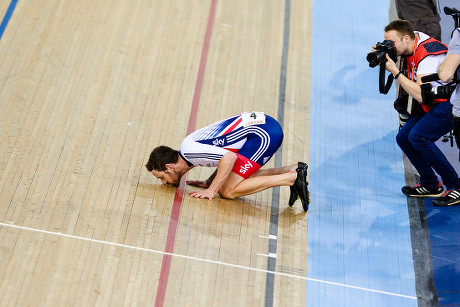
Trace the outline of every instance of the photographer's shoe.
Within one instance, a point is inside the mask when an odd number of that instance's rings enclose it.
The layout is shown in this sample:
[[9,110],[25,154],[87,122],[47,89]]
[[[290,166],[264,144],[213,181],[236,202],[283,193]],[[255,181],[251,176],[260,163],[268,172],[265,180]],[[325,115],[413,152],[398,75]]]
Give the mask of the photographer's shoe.
[[417,184],[413,186],[405,186],[401,189],[403,194],[407,196],[416,197],[438,197],[442,195],[444,191],[444,189],[441,182],[440,181],[437,187],[433,189],[429,189],[425,187],[420,184]]
[[446,192],[440,197],[433,200],[433,205],[436,206],[449,206],[453,205],[460,204],[460,189],[456,189],[454,190],[446,190]]
[[307,164],[299,162],[298,166],[300,166],[296,169],[297,173],[297,177],[295,181],[293,186],[292,186],[297,193],[302,203],[302,204],[304,211],[308,211],[308,207],[310,202],[310,197],[308,189],[308,183],[306,179],[308,166]]
[[[299,195],[294,186],[291,186],[290,189],[290,196],[288,205],[291,207],[292,207],[296,200],[299,199]],[[307,170],[308,166],[306,163],[302,162],[298,162],[298,167],[299,169],[303,169]]]

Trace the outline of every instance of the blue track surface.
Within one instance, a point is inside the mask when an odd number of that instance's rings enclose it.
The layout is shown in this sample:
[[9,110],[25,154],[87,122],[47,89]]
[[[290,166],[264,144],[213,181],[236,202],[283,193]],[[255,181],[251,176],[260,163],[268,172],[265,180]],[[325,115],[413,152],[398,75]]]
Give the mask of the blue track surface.
[[[430,233],[430,238],[432,255],[434,279],[438,294],[440,306],[460,306],[460,206],[456,206],[444,208],[434,207],[430,199],[425,199],[425,205]],[[459,153],[457,147],[453,148],[447,143],[442,144],[438,142],[440,147],[457,170],[457,173],[460,173]]]
[[330,1],[314,1],[313,14],[313,43],[311,83],[310,187],[312,193],[308,221],[307,306],[417,306],[409,220],[406,199],[399,190],[405,184],[402,154],[395,142],[398,125],[397,115],[393,108],[394,90],[388,95],[380,95],[378,89],[378,68],[370,69],[365,58],[372,45],[383,40],[383,28],[389,21],[389,3],[380,0]]

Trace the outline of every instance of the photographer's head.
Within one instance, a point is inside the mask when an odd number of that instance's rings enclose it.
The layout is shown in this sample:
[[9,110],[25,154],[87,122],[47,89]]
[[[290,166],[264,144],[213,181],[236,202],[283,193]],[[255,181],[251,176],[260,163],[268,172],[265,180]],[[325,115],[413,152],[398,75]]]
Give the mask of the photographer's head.
[[388,24],[385,28],[384,38],[393,42],[398,56],[403,55],[409,55],[413,53],[414,49],[414,42],[416,37],[412,26],[409,21],[403,20],[395,20]]

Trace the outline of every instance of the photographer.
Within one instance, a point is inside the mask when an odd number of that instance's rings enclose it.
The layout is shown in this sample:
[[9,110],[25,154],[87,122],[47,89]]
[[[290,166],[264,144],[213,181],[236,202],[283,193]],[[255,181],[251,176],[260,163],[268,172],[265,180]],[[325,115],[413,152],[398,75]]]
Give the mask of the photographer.
[[[447,54],[444,60],[440,66],[438,74],[440,79],[444,82],[449,82],[460,77],[460,28],[456,28],[452,34],[452,38],[449,44]],[[450,97],[450,101],[453,106],[453,133],[458,147],[460,150],[460,88],[457,83],[455,90]],[[457,202],[460,202],[458,199]],[[453,194],[457,194],[457,192]]]
[[402,191],[406,196],[421,197],[439,197],[432,202],[436,205],[446,206],[460,202],[460,193],[454,198],[446,197],[443,186],[436,175],[435,171],[439,174],[448,190],[456,190],[460,188],[460,180],[455,170],[434,142],[451,130],[452,106],[446,99],[436,99],[432,105],[423,104],[420,85],[422,76],[436,73],[447,52],[447,46],[421,32],[414,32],[410,22],[401,20],[395,20],[385,27],[384,40],[393,42],[395,55],[405,57],[407,68],[407,75],[402,74],[387,52],[386,57],[385,69],[394,75],[409,96],[407,105],[421,106],[424,111],[415,112],[413,108],[409,119],[399,131],[396,138],[397,143],[417,170],[420,176],[420,183],[413,186],[403,186]]
[[404,19],[409,21],[415,30],[421,31],[425,33],[438,40],[441,40],[441,30],[440,21],[441,19],[437,7],[436,0],[395,0],[395,6],[397,14],[399,19]]

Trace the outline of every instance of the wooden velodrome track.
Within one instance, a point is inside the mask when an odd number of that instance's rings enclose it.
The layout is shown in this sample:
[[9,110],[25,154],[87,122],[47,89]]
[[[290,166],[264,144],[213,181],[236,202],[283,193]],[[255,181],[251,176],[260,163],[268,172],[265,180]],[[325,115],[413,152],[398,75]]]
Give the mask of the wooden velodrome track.
[[[278,163],[284,165],[308,160],[310,76],[311,1],[213,0],[204,1],[52,0],[35,1],[19,0],[0,42],[0,233],[0,306],[134,306],[257,306],[264,305],[297,306],[305,304],[307,252],[307,217],[298,201],[292,209],[287,206],[289,188],[273,189],[235,200],[196,200],[188,196],[191,187],[174,188],[163,186],[144,167],[151,149],[161,143],[177,148],[188,132],[237,113],[248,110],[264,111],[283,122],[285,137]],[[188,173],[188,179],[206,178],[214,169],[200,168]],[[1,1],[0,13],[3,17],[11,1]],[[267,166],[272,167],[277,161],[273,158]]]

